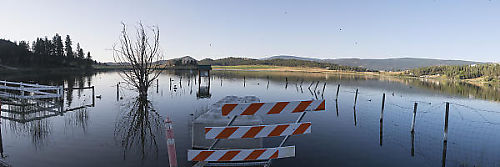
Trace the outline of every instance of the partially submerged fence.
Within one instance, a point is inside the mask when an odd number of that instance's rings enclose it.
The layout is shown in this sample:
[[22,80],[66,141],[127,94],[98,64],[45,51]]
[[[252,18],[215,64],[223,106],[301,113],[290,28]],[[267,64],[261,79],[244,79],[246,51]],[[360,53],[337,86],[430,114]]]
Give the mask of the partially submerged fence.
[[0,97],[12,98],[27,99],[38,99],[57,98],[61,98],[63,95],[63,87],[61,86],[51,86],[35,84],[31,84],[20,82],[19,82],[0,81]]

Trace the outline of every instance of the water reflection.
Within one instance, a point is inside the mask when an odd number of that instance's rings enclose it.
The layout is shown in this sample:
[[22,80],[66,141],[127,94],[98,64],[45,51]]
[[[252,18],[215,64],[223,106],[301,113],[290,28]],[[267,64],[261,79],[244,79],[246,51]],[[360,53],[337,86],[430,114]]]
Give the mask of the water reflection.
[[[231,71],[217,70],[212,72],[216,75],[228,78],[266,78],[268,83],[266,87],[269,90],[269,82],[281,83],[285,81],[285,77],[288,81],[301,80],[300,88],[304,82],[311,82],[307,88],[314,90],[315,82],[319,80],[336,81],[348,82],[354,85],[362,84],[364,83],[355,81],[364,81],[368,80],[379,81],[397,82],[409,86],[406,88],[418,87],[442,93],[447,93],[451,95],[457,95],[472,98],[478,98],[496,101],[500,101],[500,88],[487,84],[471,84],[463,82],[442,80],[436,80],[420,78],[404,78],[383,76],[355,74],[336,74],[314,73],[290,72],[267,72],[259,71],[261,72],[249,71]],[[370,85],[370,87],[376,88],[387,89],[386,84],[379,83]],[[394,91],[399,88],[389,88]]]
[[[368,160],[381,158],[388,161],[377,165],[416,166],[426,163],[430,166],[453,166],[457,163],[486,166],[494,166],[498,160],[498,130],[500,126],[472,121],[483,121],[479,116],[475,117],[470,108],[452,109],[450,119],[450,144],[443,142],[443,105],[438,103],[448,100],[447,96],[460,92],[472,92],[465,90],[445,92],[444,83],[440,82],[441,88],[421,83],[421,79],[409,79],[339,75],[288,73],[281,74],[262,72],[213,72],[214,85],[207,84],[208,78],[199,81],[197,75],[190,71],[164,71],[155,89],[150,91],[149,99],[154,101],[154,108],[148,98],[134,97],[138,93],[129,90],[119,90],[115,100],[115,87],[118,76],[114,73],[102,73],[95,77],[83,77],[84,85],[97,84],[96,91],[104,97],[97,100],[97,108],[86,107],[67,112],[72,108],[78,106],[88,98],[85,90],[68,90],[65,95],[64,110],[60,109],[53,112],[38,109],[38,117],[46,113],[56,115],[28,121],[34,114],[25,114],[23,123],[2,118],[3,125],[0,130],[5,133],[0,138],[0,152],[3,144],[5,151],[11,158],[22,157],[12,161],[18,164],[26,159],[31,160],[36,157],[53,160],[36,166],[52,166],[56,163],[75,160],[67,157],[81,157],[93,154],[96,156],[77,161],[81,166],[92,166],[84,161],[90,159],[102,162],[112,161],[115,165],[148,166],[160,166],[155,164],[168,164],[163,152],[166,145],[161,115],[167,115],[165,111],[177,122],[176,127],[180,132],[176,137],[180,166],[186,166],[185,151],[192,146],[190,135],[191,130],[189,113],[194,112],[188,108],[198,108],[207,107],[215,101],[230,94],[241,96],[252,94],[268,102],[277,99],[295,98],[299,99],[324,98],[329,102],[335,101],[335,110],[332,102],[327,112],[309,115],[305,118],[316,122],[313,136],[292,138],[294,144],[311,146],[309,150],[305,149],[300,151],[295,159],[275,161],[277,166],[305,166],[312,161],[317,166],[325,166],[336,163],[340,166],[352,166],[352,159],[358,160],[348,152],[367,155],[367,162],[353,165],[361,166],[377,162]],[[64,77],[50,81],[39,82],[71,85],[75,88],[82,87],[82,78]],[[411,133],[412,114],[414,102],[407,99],[414,99],[433,102],[427,103],[417,101],[422,105],[417,117],[416,132]],[[379,106],[383,92],[392,92],[392,96],[387,96],[387,104],[383,121],[379,121],[381,112]],[[496,104],[479,100],[470,101],[476,108],[485,103],[494,108],[482,108],[489,110],[496,110]],[[3,105],[2,116],[22,119],[22,115],[9,114],[7,105]],[[486,118],[498,120],[495,112],[486,112],[480,111]],[[316,160],[317,152],[322,156],[336,154],[340,159],[332,158]],[[55,160],[49,159],[57,151],[69,155]],[[355,88],[359,88],[358,106],[353,108]],[[274,145],[279,139],[263,140],[265,147]],[[270,118],[263,121],[270,123],[282,121],[286,118]],[[12,141],[14,133],[24,135],[16,138],[27,140]],[[338,98],[336,94],[339,82],[343,86]],[[154,92],[163,91],[172,96],[164,96]],[[103,145],[107,146],[108,153],[99,149]],[[67,106],[68,99],[72,99],[71,108]],[[105,144],[116,142],[113,147]],[[65,125],[64,132],[58,130]],[[316,135],[321,135],[322,139],[316,139]],[[75,154],[72,150],[79,151],[80,155]],[[332,128],[338,132],[332,135]],[[473,88],[479,92],[486,90]],[[25,79],[35,83],[37,80]],[[401,152],[405,155],[394,155]],[[116,158],[108,158],[109,154]],[[193,105],[186,108],[186,104]]]
[[123,111],[117,121],[115,128],[115,136],[120,142],[124,152],[124,157],[125,159],[128,152],[134,151],[140,155],[141,159],[146,159],[149,155],[157,158],[158,152],[158,143],[156,137],[162,134],[162,120],[160,116],[153,107],[151,101],[147,100],[147,96],[138,96],[126,104],[120,111]]
[[[93,94],[89,91],[82,89],[78,89],[78,97],[73,97],[73,89],[76,84],[79,88],[84,87],[86,81],[89,86],[95,73],[75,73],[51,74],[41,73],[37,75],[20,75],[6,76],[6,79],[18,82],[48,85],[63,85],[65,88],[64,98],[29,99],[5,97],[0,98],[2,105],[0,118],[4,119],[10,131],[20,136],[29,136],[36,149],[46,145],[48,137],[52,134],[53,128],[53,122],[49,118],[60,116],[64,116],[67,125],[71,125],[74,127],[81,127],[85,132],[87,128],[89,119],[88,115],[87,108],[96,105],[91,103],[91,98]],[[78,101],[77,105],[73,105],[73,101]],[[65,114],[71,112],[70,114]]]

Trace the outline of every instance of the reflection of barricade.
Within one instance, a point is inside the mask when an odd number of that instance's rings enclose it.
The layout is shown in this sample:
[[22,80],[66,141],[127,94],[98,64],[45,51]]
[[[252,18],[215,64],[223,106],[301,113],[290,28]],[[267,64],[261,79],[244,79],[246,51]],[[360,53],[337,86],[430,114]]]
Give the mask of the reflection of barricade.
[[[216,139],[207,150],[188,150],[188,161],[200,161],[194,166],[200,166],[211,165],[207,162],[231,162],[235,165],[233,161],[239,162],[238,166],[241,165],[262,165],[269,166],[272,159],[286,158],[295,156],[295,146],[283,146],[289,136],[310,133],[311,131],[311,123],[300,123],[306,112],[311,111],[320,111],[325,110],[325,100],[312,100],[308,101],[277,102],[273,103],[252,103],[224,104],[221,108],[221,114],[224,116],[232,116],[226,127],[205,127],[205,139]],[[236,139],[255,138],[272,137],[275,136],[286,136],[277,148],[240,149],[218,150],[212,150],[220,139]],[[231,126],[238,116],[247,115],[255,115],[259,113],[262,114],[301,113],[301,114],[295,123],[271,125],[241,126]]]

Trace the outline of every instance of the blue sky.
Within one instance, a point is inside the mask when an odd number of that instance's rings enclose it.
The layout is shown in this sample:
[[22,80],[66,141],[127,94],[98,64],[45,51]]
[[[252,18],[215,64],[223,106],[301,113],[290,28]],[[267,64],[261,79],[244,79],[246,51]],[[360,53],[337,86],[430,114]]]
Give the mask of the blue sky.
[[173,58],[189,55],[197,59],[207,58],[236,57],[260,58],[275,55],[290,55],[320,58],[380,58],[411,57],[470,60],[492,62],[500,62],[500,0],[327,0],[323,1],[265,0],[177,0],[140,1],[134,0],[88,0],[84,1],[68,0],[2,0],[0,7],[0,38],[33,41],[37,37],[52,36],[56,33],[68,34],[99,61],[112,61],[112,53],[109,49],[118,41],[122,21],[132,25],[140,21],[148,25],[158,25],[160,29],[160,39],[165,58]]

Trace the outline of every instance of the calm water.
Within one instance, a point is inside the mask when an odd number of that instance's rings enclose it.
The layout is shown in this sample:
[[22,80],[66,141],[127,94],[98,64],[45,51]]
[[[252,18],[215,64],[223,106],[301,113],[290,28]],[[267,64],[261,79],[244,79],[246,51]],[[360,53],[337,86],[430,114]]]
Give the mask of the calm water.
[[[229,95],[242,96],[255,95],[263,102],[320,99],[326,99],[326,112],[307,113],[303,121],[312,122],[312,134],[292,136],[285,145],[296,145],[296,157],[272,161],[272,166],[444,166],[489,166],[500,166],[500,91],[493,87],[480,87],[461,83],[447,82],[432,82],[419,80],[311,73],[213,71],[209,88],[207,78],[203,79],[201,86],[195,83],[197,72],[183,71],[167,71],[159,77],[159,86],[150,87],[149,100],[153,109],[149,112],[138,112],[134,109],[138,104],[135,91],[121,84],[118,99],[116,84],[122,80],[116,71],[76,76],[56,76],[48,75],[26,76],[2,76],[0,80],[33,82],[71,87],[95,86],[95,94],[102,97],[95,99],[95,106],[55,114],[40,111],[24,115],[2,111],[1,128],[1,140],[3,147],[3,160],[14,166],[169,166],[163,120],[168,116],[173,121],[178,161],[180,166],[192,166],[187,160],[186,151],[191,148],[190,122],[192,118],[208,108],[213,103]],[[81,106],[92,104],[91,89],[66,91],[63,111]],[[298,115],[293,113],[275,116],[263,116],[264,124],[294,122]],[[443,138],[445,103],[450,101],[449,132],[447,145],[443,145]],[[264,147],[277,147],[283,137],[264,138]],[[414,135],[410,132],[414,102],[418,103]],[[382,97],[383,92],[387,94],[383,121],[380,120]],[[359,89],[357,107],[353,109],[355,89]],[[338,103],[334,100],[338,83],[341,85]],[[5,105],[1,108],[6,111],[9,107]]]

